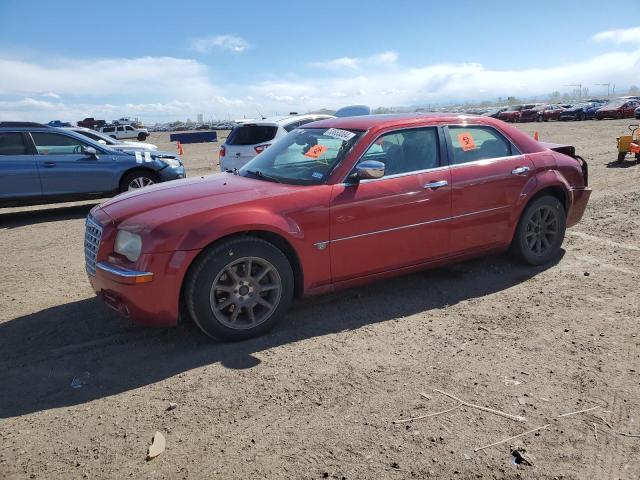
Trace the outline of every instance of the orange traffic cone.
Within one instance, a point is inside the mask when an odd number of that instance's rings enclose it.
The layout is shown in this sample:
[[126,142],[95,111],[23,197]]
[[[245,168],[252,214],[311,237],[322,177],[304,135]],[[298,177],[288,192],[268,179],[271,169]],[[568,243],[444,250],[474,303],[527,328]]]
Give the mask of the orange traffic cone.
[[533,136],[534,140],[538,141],[539,140],[539,136],[538,131],[535,131]]
[[179,140],[177,143],[177,151],[179,155],[184,155],[184,151],[182,146]]

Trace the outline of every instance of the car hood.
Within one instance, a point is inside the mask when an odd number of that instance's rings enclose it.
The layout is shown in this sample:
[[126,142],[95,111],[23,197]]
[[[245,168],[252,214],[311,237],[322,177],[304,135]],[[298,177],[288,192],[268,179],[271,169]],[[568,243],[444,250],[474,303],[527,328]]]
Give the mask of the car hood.
[[103,203],[100,207],[116,224],[125,223],[138,230],[152,230],[154,226],[227,206],[237,205],[268,197],[288,194],[307,187],[296,185],[280,184],[263,180],[247,178],[229,173],[221,173],[208,176],[166,182],[144,188],[134,192],[128,192],[117,196]]

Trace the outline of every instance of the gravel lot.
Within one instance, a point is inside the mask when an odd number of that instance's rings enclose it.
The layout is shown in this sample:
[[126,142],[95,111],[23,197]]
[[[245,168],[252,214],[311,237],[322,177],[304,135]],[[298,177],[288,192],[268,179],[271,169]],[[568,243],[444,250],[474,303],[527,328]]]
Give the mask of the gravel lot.
[[[140,328],[118,317],[93,297],[83,268],[83,221],[92,203],[0,210],[0,441],[0,478],[347,478],[420,478],[631,479],[640,477],[640,438],[620,434],[640,434],[640,165],[617,168],[615,138],[626,130],[627,121],[521,124],[529,134],[538,129],[541,140],[574,144],[590,165],[591,200],[583,222],[568,232],[561,261],[538,269],[514,264],[505,255],[477,260],[338,293],[298,301],[283,324],[264,338],[233,344],[213,343],[189,323],[168,331]],[[217,145],[186,145],[184,158],[190,177],[217,170]],[[392,420],[447,410],[458,403],[433,390],[437,388],[469,402],[526,417],[526,424],[465,406],[437,416],[396,425]],[[153,432],[161,431],[167,439],[167,451],[151,461],[144,460]],[[479,452],[474,449],[547,424],[548,428]],[[532,466],[512,462],[511,447],[525,448]],[[166,134],[153,134],[148,141],[175,152]],[[596,410],[559,419],[558,415],[596,406]],[[169,401],[178,406],[167,412]]]

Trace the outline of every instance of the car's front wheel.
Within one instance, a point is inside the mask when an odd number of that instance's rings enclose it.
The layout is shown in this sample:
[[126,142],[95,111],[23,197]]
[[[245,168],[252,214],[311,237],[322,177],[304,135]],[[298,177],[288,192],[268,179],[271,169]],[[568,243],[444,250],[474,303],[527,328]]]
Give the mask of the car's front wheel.
[[564,238],[566,227],[566,215],[563,205],[555,196],[545,195],[534,200],[526,207],[520,219],[511,247],[512,252],[521,260],[532,265],[542,265],[558,257]]
[[120,184],[120,192],[130,191],[152,185],[159,182],[159,178],[154,172],[143,170],[137,170],[139,171],[134,171],[126,175],[122,180]]
[[271,329],[286,312],[293,298],[294,278],[291,265],[285,254],[274,245],[259,238],[239,237],[211,247],[195,264],[187,277],[185,287],[185,301],[191,316],[200,329],[208,336],[230,340],[242,340],[260,335]]

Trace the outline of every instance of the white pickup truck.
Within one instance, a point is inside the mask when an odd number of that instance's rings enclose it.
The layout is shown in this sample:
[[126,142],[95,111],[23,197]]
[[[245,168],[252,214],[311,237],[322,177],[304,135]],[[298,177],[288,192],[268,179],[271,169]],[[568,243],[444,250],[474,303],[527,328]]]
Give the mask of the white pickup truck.
[[149,135],[148,129],[144,128],[135,128],[129,125],[111,125],[107,126],[99,127],[98,131],[113,138],[118,139],[122,139],[135,138],[140,141],[144,141]]

